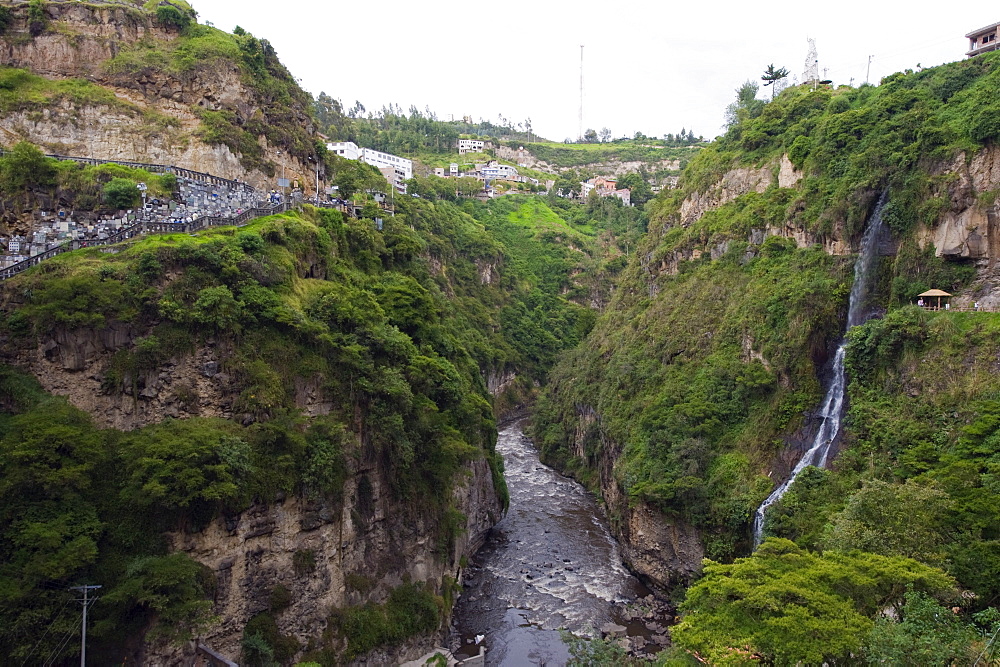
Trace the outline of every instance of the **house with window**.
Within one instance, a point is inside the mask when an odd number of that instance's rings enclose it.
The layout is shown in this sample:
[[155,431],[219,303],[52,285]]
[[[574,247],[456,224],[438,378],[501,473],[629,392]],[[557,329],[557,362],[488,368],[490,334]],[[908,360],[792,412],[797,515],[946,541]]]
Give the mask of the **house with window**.
[[367,148],[360,148],[360,156],[361,160],[381,170],[388,167],[392,168],[394,177],[388,180],[401,193],[406,193],[406,187],[405,182],[413,177],[412,160]]
[[586,199],[591,192],[596,192],[598,197],[616,197],[620,199],[625,206],[631,206],[630,194],[630,190],[626,188],[622,189],[617,189],[617,179],[599,176],[590,179],[581,183],[581,198]]
[[512,166],[499,164],[497,161],[492,161],[480,169],[483,178],[487,180],[514,180],[519,176],[516,168]]
[[348,142],[337,142],[327,143],[327,150],[346,159],[356,160],[359,159],[360,149],[355,143],[347,141]]
[[991,25],[969,33],[965,36],[970,40],[969,50],[966,55],[972,57],[988,52],[993,51],[997,49],[997,32],[1000,27],[1000,23],[995,23]]
[[458,148],[459,154],[465,154],[475,152],[480,153],[484,152],[485,142],[481,140],[465,139],[458,139]]

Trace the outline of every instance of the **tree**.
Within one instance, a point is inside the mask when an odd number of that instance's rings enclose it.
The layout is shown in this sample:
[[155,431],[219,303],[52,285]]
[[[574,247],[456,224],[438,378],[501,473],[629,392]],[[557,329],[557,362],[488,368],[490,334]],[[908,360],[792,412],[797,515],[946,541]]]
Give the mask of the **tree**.
[[7,195],[21,194],[31,187],[48,187],[54,185],[56,172],[53,166],[55,161],[46,157],[35,145],[23,141],[16,144],[0,161],[0,188]]
[[611,131],[608,127],[603,127],[599,132],[599,138],[602,143],[605,143],[609,141],[611,137]]
[[163,4],[157,7],[156,12],[157,19],[161,25],[173,28],[177,30],[181,30],[191,23],[192,17],[175,6],[168,4]]
[[639,173],[634,172],[624,175],[618,179],[618,186],[621,188],[628,188],[630,191],[630,198],[632,203],[637,206],[641,206],[654,197],[654,194],[646,179],[646,175],[644,171]]
[[944,522],[953,504],[945,492],[933,486],[919,484],[912,479],[903,484],[892,484],[877,480],[866,483],[864,487],[852,495],[844,509],[832,517],[829,528],[822,542],[825,548],[846,551],[857,549],[885,555],[901,555],[939,566],[943,562],[946,539]]
[[104,199],[108,206],[118,210],[126,209],[135,206],[139,197],[139,193],[136,182],[130,179],[124,178],[114,178],[106,184],[103,191]]
[[859,552],[818,554],[804,550],[788,540],[769,537],[750,558],[740,558],[727,565],[706,561],[703,577],[689,589],[682,607],[682,621],[670,631],[675,644],[698,654],[710,664],[739,664],[757,659],[767,664],[815,664],[841,662],[860,652],[865,639],[875,625],[872,619],[889,607],[902,609],[907,588],[942,595],[952,590],[953,580],[940,570],[903,557],[889,557]]
[[584,133],[584,141],[587,143],[596,143],[598,140],[598,135],[596,131],[592,128],[588,128]]
[[772,101],[778,88],[778,82],[790,75],[787,69],[783,67],[776,69],[773,64],[769,64],[761,78],[765,82],[763,86],[772,86]]
[[[746,80],[736,91],[736,100],[727,106],[725,114],[727,129],[738,125],[745,121],[759,116],[763,109],[765,102],[756,98],[760,86],[752,80]],[[686,130],[682,130],[682,135],[686,135]]]
[[974,626],[965,623],[959,616],[923,592],[910,591],[905,594],[905,603],[898,621],[885,617],[879,619],[867,639],[864,651],[871,664],[897,664],[948,665],[969,664],[975,653],[972,645],[978,634]]

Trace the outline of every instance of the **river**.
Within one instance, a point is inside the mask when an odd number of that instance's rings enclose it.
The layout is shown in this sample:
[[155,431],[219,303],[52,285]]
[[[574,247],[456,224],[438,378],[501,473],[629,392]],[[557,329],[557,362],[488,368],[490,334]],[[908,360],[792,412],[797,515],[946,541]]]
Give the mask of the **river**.
[[452,645],[458,659],[477,653],[474,637],[483,635],[487,665],[562,665],[571,657],[558,632],[562,627],[577,635],[594,636],[609,622],[624,626],[632,645],[648,651],[665,633],[666,605],[653,599],[649,590],[623,567],[619,547],[609,531],[607,519],[594,498],[582,486],[541,463],[532,441],[522,432],[523,422],[515,422],[500,430],[497,447],[504,457],[510,505],[507,515],[493,529],[487,541],[466,570],[463,590],[454,612]]

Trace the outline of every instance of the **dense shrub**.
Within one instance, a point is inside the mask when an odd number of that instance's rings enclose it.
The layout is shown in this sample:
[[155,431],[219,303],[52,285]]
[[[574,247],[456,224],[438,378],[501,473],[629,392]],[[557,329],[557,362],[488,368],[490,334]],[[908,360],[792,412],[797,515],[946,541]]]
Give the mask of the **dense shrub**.
[[134,207],[139,202],[139,192],[135,182],[129,179],[123,178],[114,178],[105,185],[103,191],[104,199],[108,206],[120,210]]

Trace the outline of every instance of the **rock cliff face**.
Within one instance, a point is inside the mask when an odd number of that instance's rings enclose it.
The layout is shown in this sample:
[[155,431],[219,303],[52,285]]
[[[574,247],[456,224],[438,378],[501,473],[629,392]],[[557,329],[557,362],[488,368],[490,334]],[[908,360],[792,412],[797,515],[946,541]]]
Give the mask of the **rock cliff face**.
[[[41,111],[25,111],[13,113],[0,119],[0,143],[9,145],[25,139],[42,147],[46,152],[70,156],[174,165],[234,180],[243,180],[262,188],[267,185],[267,177],[259,172],[247,172],[236,155],[226,146],[205,144],[192,135],[200,121],[189,109],[178,104],[163,104],[159,107],[169,107],[169,117],[177,121],[177,125],[151,125],[141,112],[151,106],[139,102],[133,106],[112,106],[100,105],[77,107],[63,101],[59,106]],[[117,91],[122,98],[135,95],[130,91]]]
[[[31,37],[25,10],[14,8],[12,24],[0,41],[0,66],[23,68],[49,79],[82,78],[103,87],[114,95],[116,102],[73,103],[66,98],[44,109],[17,110],[0,118],[0,143],[7,145],[25,139],[57,154],[174,165],[227,178],[243,180],[259,188],[275,187],[274,178],[257,169],[248,170],[240,163],[240,156],[223,144],[207,144],[199,138],[200,121],[197,110],[233,112],[239,119],[249,119],[260,113],[259,97],[245,87],[235,63],[217,59],[211,67],[199,67],[183,73],[167,73],[149,68],[139,73],[115,74],[105,63],[136,43],[169,44],[178,38],[178,32],[157,25],[153,17],[137,7],[121,4],[52,3],[45,4],[50,28]],[[290,179],[297,179],[309,192],[314,181],[313,166],[288,155],[288,150],[270,144],[265,136],[257,138],[266,158]],[[303,111],[297,120],[309,127],[309,116]]]
[[[295,638],[304,650],[311,638],[318,646],[333,608],[384,601],[393,588],[405,582],[425,582],[438,595],[458,577],[461,557],[471,557],[503,512],[487,461],[472,460],[454,489],[454,507],[467,518],[450,546],[440,532],[439,518],[427,507],[393,498],[385,471],[374,457],[364,457],[358,444],[355,457],[348,457],[349,475],[340,500],[312,500],[290,497],[269,505],[256,505],[237,515],[220,517],[198,532],[177,532],[168,536],[172,550],[185,552],[214,572],[217,584],[213,614],[219,619],[200,635],[200,641],[234,660],[240,656],[243,627],[254,615],[268,610],[271,592],[280,585],[290,593],[291,604],[275,617],[281,634]],[[211,340],[193,353],[179,356],[135,379],[136,395],[101,388],[114,352],[132,346],[137,334],[128,324],[113,323],[101,329],[53,330],[37,348],[22,350],[9,360],[31,371],[49,392],[67,397],[74,405],[90,413],[99,425],[128,430],[168,418],[198,415],[241,419],[232,413],[233,392],[229,378],[219,365],[226,355],[223,343]],[[147,665],[189,664],[194,657],[195,644],[173,645],[154,643],[146,645],[136,659]],[[385,649],[370,660],[375,664],[412,659],[438,643],[432,636],[415,638],[397,649]],[[296,404],[308,415],[326,414],[330,409],[319,390],[304,379],[296,384]],[[504,376],[490,381],[495,390],[511,378]]]
[[685,199],[680,208],[680,224],[686,227],[696,221],[708,211],[724,205],[749,192],[763,192],[774,183],[783,188],[793,187],[802,177],[802,173],[797,170],[787,156],[783,156],[777,165],[767,165],[757,168],[739,167],[726,172],[720,180],[704,192],[694,192]]
[[[451,548],[443,547],[435,525],[413,505],[403,506],[391,499],[386,482],[376,464],[357,462],[340,503],[314,502],[293,498],[268,506],[256,506],[237,516],[219,518],[201,532],[171,534],[172,549],[185,552],[214,571],[217,583],[214,612],[220,619],[201,634],[200,641],[235,660],[240,654],[243,628],[254,615],[268,610],[271,592],[280,585],[290,593],[291,604],[275,616],[281,634],[295,638],[303,649],[312,640],[319,643],[332,609],[385,600],[392,588],[407,582],[426,582],[440,595],[449,584],[447,578],[458,579],[460,558],[472,555],[481,545],[486,533],[502,514],[487,464],[481,460],[470,463],[464,483],[455,490],[456,506],[467,518],[462,533]],[[193,646],[150,645],[141,662],[148,665],[175,665],[193,657]],[[369,656],[375,665],[414,658],[435,644],[434,636],[408,643],[402,650],[380,652],[377,656]]]
[[[668,590],[687,583],[700,568],[704,553],[700,535],[697,529],[674,517],[668,516],[656,508],[642,502],[631,501],[624,495],[614,474],[614,466],[622,452],[621,445],[602,437],[598,470],[601,495],[608,508],[612,530],[621,545],[623,558],[631,570],[661,589]],[[577,406],[577,426],[575,434],[573,455],[585,457],[584,441],[598,420],[597,412],[589,406]]]
[[[232,403],[235,397],[229,378],[220,365],[221,351],[214,341],[190,354],[176,356],[162,366],[127,379],[135,393],[106,387],[105,382],[113,356],[118,350],[131,348],[138,334],[128,325],[111,322],[106,328],[68,330],[57,327],[48,333],[37,348],[21,351],[10,361],[34,374],[46,391],[66,397],[75,406],[91,414],[102,427],[130,430],[171,417],[203,416],[233,418]],[[303,382],[296,393],[301,408],[308,414],[325,414],[322,399]]]
[[[615,160],[590,163],[586,165],[587,169],[597,174],[620,176],[630,173],[638,172],[640,168],[644,167],[651,172],[659,170],[680,170],[680,160],[674,159],[667,159],[648,162]],[[538,158],[526,149],[515,149],[500,145],[495,148],[495,155],[500,159],[511,161],[529,168],[554,174],[573,169],[572,167],[558,167]]]

